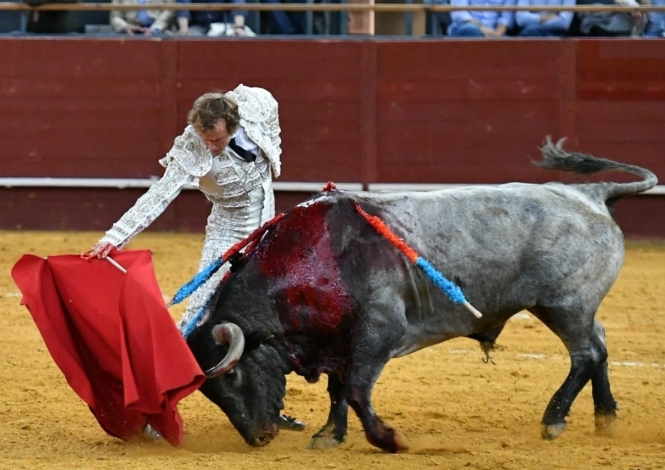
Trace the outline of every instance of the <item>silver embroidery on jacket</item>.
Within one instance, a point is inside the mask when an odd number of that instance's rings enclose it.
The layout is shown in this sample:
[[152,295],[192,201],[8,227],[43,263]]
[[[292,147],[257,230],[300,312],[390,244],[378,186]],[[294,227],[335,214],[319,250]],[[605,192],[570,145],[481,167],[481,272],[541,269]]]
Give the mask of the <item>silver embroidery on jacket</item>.
[[[196,185],[212,203],[213,207],[207,220],[206,235],[198,271],[207,267],[210,263],[274,216],[274,197],[271,180],[271,169],[276,178],[279,174],[281,154],[277,105],[271,94],[263,89],[240,86],[228,93],[238,102],[241,119],[240,124],[248,135],[259,147],[261,151],[254,162],[248,162],[229,150],[224,150],[220,156],[213,156],[192,126],[188,126],[180,136],[175,139],[173,147],[160,162],[166,169],[162,178],[151,186],[106,234],[101,241],[108,241],[121,249],[158,217],[175,198],[186,185]],[[183,327],[189,318],[203,307],[228,268],[227,265],[192,295],[178,327]]]

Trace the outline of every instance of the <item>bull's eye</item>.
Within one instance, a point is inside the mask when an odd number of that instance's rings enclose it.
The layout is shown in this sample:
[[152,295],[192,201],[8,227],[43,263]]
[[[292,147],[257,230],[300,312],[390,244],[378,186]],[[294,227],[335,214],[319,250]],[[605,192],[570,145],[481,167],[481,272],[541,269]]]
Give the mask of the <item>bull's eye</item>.
[[240,387],[240,383],[242,379],[242,371],[233,368],[226,372],[224,376],[228,384],[235,388]]

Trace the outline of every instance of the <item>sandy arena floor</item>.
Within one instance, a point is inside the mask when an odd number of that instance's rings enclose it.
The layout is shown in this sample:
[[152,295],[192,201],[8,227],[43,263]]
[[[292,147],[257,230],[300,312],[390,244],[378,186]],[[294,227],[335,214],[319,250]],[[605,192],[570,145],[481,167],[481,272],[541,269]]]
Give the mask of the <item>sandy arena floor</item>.
[[[85,252],[101,234],[97,233],[0,233],[0,468],[23,469],[47,468],[196,470],[205,469],[397,469],[404,470],[428,468],[457,469],[665,469],[665,244],[629,243],[625,265],[617,282],[597,314],[607,331],[612,388],[621,408],[615,437],[595,437],[590,385],[583,390],[573,406],[567,431],[555,442],[542,441],[539,423],[547,402],[569,372],[568,356],[558,339],[528,313],[513,318],[497,343],[503,347],[492,355],[496,365],[483,363],[479,347],[471,340],[457,339],[390,362],[375,389],[374,402],[378,414],[403,432],[411,444],[410,452],[396,455],[383,453],[367,444],[357,418],[351,412],[348,442],[338,449],[319,451],[305,450],[310,437],[324,422],[329,408],[325,380],[311,386],[298,376],[288,377],[287,411],[309,423],[306,433],[284,432],[265,449],[248,448],[222,413],[198,393],[184,399],[178,406],[185,421],[186,444],[178,450],[163,442],[128,444],[105,435],[83,402],[70,389],[46,349],[28,311],[19,305],[20,295],[9,274],[11,268],[23,253],[48,255]],[[158,280],[167,297],[191,277],[197,265],[201,236],[142,233],[129,248],[152,248]],[[174,319],[182,313],[181,305],[173,308]]]

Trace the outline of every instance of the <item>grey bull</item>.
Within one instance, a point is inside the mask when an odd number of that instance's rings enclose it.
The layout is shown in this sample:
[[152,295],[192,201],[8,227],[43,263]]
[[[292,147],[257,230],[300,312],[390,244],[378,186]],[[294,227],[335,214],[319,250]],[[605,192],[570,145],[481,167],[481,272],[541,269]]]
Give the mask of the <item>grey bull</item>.
[[[578,153],[568,153],[548,140],[542,149],[541,167],[583,174],[618,171],[636,174],[641,180],[629,183],[523,184],[424,192],[366,194],[326,191],[288,211],[236,265],[230,277],[221,283],[215,294],[207,317],[188,338],[188,345],[209,377],[200,390],[224,411],[248,444],[256,446],[268,444],[277,434],[287,375],[294,371],[312,382],[327,373],[331,406],[327,423],[313,437],[311,448],[338,446],[346,438],[348,405],[358,414],[369,442],[386,451],[400,451],[408,446],[401,434],[378,417],[371,404],[372,388],[388,360],[457,337],[476,338],[486,350],[491,348],[508,319],[524,309],[532,313],[560,338],[571,356],[571,370],[549,402],[542,419],[542,437],[553,440],[565,430],[565,418],[577,394],[591,381],[597,429],[602,431],[616,419],[617,405],[610,389],[604,328],[594,319],[599,306],[618,276],[624,257],[624,235],[612,217],[612,204],[621,197],[648,190],[658,182],[655,175],[646,169]],[[477,319],[462,306],[453,302],[358,213],[356,205],[382,221],[463,290],[468,301],[484,315]]]

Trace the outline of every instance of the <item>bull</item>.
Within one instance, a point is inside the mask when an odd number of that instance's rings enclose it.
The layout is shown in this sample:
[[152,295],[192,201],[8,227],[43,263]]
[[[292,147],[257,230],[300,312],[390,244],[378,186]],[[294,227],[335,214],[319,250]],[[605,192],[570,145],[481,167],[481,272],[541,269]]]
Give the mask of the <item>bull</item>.
[[[290,210],[235,267],[231,275],[215,291],[207,317],[189,337],[188,344],[208,378],[200,390],[223,411],[248,444],[261,447],[277,436],[287,374],[294,372],[313,382],[326,373],[331,404],[326,424],[313,436],[310,448],[334,447],[346,439],[349,404],[359,417],[369,443],[392,453],[407,448],[403,435],[378,417],[371,404],[372,389],[387,361],[456,337],[476,338],[486,350],[491,348],[510,316],[526,309],[560,338],[570,354],[570,372],[547,405],[541,422],[542,438],[555,439],[565,430],[567,413],[581,389],[591,381],[597,431],[603,432],[616,418],[617,404],[610,389],[605,331],[594,315],[616,279],[624,259],[624,237],[613,217],[613,205],[619,198],[648,190],[657,184],[657,177],[647,169],[579,153],[569,153],[548,139],[542,149],[542,160],[534,163],[544,168],[583,174],[616,171],[636,174],[641,180],[627,183],[606,182],[575,184],[511,184],[427,192],[370,193],[324,192]],[[478,319],[444,294],[361,216],[356,206],[377,217],[463,289],[467,299],[484,315]]]

